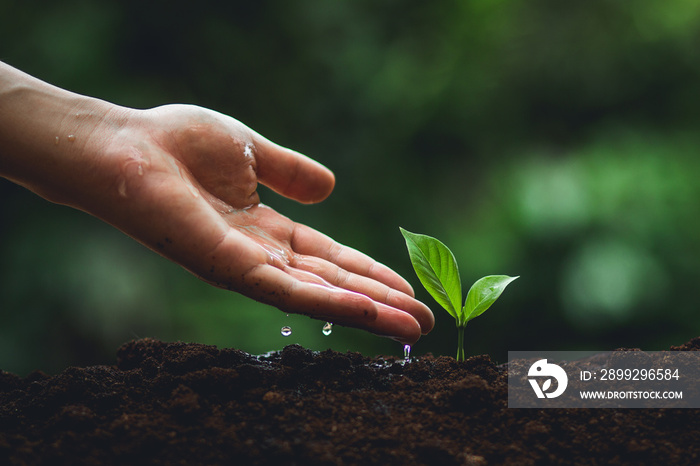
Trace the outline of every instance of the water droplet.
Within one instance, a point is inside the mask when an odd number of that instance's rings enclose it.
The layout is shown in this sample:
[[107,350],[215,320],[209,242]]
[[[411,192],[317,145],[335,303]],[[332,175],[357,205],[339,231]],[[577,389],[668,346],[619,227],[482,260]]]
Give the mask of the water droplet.
[[327,321],[323,327],[322,332],[325,336],[329,336],[332,332],[332,328],[333,324]]
[[281,330],[281,335],[286,337],[291,335],[292,331],[291,327],[287,326],[283,326]]
[[253,156],[252,149],[252,144],[248,143],[245,146],[244,152],[244,156],[248,157],[252,157]]
[[76,138],[75,135],[71,134],[67,136],[67,140],[70,142],[74,142]]
[[55,138],[54,144],[57,145],[59,144],[59,139],[60,139],[57,135]]
[[406,361],[410,360],[411,347],[412,346],[407,344],[405,345],[404,346],[404,357]]
[[144,172],[143,168],[141,164],[139,164],[137,170],[138,175],[141,176],[142,176]]

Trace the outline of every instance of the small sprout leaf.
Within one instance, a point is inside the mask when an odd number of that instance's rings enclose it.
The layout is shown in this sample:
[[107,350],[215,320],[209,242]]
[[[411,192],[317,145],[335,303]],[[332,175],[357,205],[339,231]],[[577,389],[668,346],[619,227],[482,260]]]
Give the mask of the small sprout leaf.
[[461,301],[462,293],[459,272],[455,258],[451,251],[440,241],[427,235],[415,234],[400,228],[401,232],[406,241],[411,262],[420,281],[433,298],[456,319],[458,319],[458,313],[461,309]]
[[519,277],[511,277],[503,275],[494,275],[484,277],[474,283],[468,293],[463,310],[463,314],[464,324],[470,320],[480,315],[488,309],[499,297],[507,285]]
[[461,305],[461,284],[459,271],[455,258],[450,249],[438,240],[429,236],[412,233],[400,228],[406,242],[411,262],[418,277],[425,288],[431,295],[456,321],[458,332],[458,348],[456,360],[465,361],[464,342],[464,332],[468,321],[484,313],[500,296],[509,283],[518,278],[501,275],[486,276],[477,281],[469,291],[463,307]]

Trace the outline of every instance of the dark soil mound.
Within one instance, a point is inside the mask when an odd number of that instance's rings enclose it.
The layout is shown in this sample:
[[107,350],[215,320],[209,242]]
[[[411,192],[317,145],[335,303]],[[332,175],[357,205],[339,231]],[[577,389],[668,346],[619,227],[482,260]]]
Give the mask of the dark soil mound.
[[[201,345],[142,340],[125,344],[118,352],[118,365],[68,369],[55,377],[36,372],[24,378],[0,372],[0,464],[306,464],[450,465],[521,464],[700,464],[700,417],[695,409],[507,409],[507,371],[482,355],[459,364],[451,357],[424,357],[406,364],[398,359],[367,358],[357,353],[312,352],[295,345],[265,357],[256,357],[240,351]],[[700,338],[673,349],[698,350]]]

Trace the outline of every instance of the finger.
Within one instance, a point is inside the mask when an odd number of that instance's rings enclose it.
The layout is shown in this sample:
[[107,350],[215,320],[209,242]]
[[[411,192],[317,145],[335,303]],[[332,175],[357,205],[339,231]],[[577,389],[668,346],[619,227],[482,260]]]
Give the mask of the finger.
[[301,314],[317,319],[324,320],[340,325],[362,329],[378,335],[394,339],[406,344],[412,344],[419,339],[421,332],[420,325],[411,315],[375,301],[364,295],[324,284],[316,279],[311,283],[300,280],[273,266],[263,265],[252,268],[245,276],[245,281],[248,285],[246,292],[250,297],[277,307],[285,312]]
[[324,259],[350,272],[371,278],[413,297],[414,291],[408,282],[391,269],[357,250],[340,244],[329,237],[305,225],[295,224],[291,242],[291,246],[295,253]]
[[426,305],[406,294],[376,280],[349,272],[325,260],[309,256],[296,256],[292,264],[294,268],[303,271],[308,275],[324,281],[330,285],[357,292],[368,296],[375,301],[383,303],[391,307],[408,313],[418,321],[422,334],[427,334],[434,327],[434,316]]
[[405,344],[413,345],[421,337],[421,329],[419,323],[411,315],[385,305],[379,304],[378,307],[379,312],[375,321],[371,322],[369,331],[377,335],[391,338]]
[[307,315],[311,317],[324,316],[334,316],[338,321],[359,323],[374,321],[377,316],[377,304],[370,298],[364,295],[334,287],[317,277],[305,276],[293,276],[281,269],[267,264],[263,264],[255,267],[244,275],[243,280],[245,289],[241,290],[248,296],[279,308],[287,312]]
[[[434,322],[432,314],[429,309],[421,303],[401,293],[389,288],[384,285],[379,285],[389,292],[401,295],[426,310],[428,315],[423,317],[429,322],[426,326],[427,330],[423,332],[423,328],[417,319],[412,314],[387,304],[374,300],[378,310],[376,318],[370,321],[363,319],[357,314],[342,316],[339,320],[336,316],[316,315],[311,317],[336,323],[342,325],[364,329],[381,336],[392,338],[403,343],[413,344],[417,341],[422,333],[426,333],[432,328]],[[317,274],[297,268],[287,267],[284,271],[301,282],[315,285],[326,289],[347,290],[342,287],[337,287]],[[362,277],[356,277],[363,281],[372,281]],[[408,306],[412,311],[412,306]]]
[[257,175],[260,182],[281,195],[285,196],[303,203],[314,203],[322,201],[329,196],[335,186],[335,178],[332,172],[321,164],[302,154],[275,144],[259,135],[254,134],[255,156],[257,167]]
[[313,318],[327,321],[339,325],[365,330],[376,335],[392,339],[404,344],[412,345],[417,342],[421,335],[420,327],[417,321],[409,314],[382,304],[378,304],[378,310],[377,317],[374,321],[368,322],[346,322],[340,321],[331,316],[312,316]]

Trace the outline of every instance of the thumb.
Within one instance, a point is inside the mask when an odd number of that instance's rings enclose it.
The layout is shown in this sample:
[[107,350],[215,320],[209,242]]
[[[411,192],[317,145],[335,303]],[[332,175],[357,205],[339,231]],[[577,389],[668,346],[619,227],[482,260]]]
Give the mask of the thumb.
[[290,149],[285,148],[272,142],[261,136],[256,134],[253,139],[256,148],[255,155],[257,167],[257,175],[259,182],[276,192],[284,196],[303,203],[314,203],[322,201],[329,196],[335,186],[335,178],[332,172],[324,166],[308,157]]

